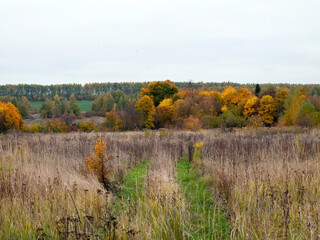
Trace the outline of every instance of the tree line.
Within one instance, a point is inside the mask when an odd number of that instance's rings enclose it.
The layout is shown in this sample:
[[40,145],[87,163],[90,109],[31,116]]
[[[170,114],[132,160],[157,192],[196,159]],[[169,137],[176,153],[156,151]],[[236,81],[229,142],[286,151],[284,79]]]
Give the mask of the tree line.
[[[120,89],[105,92],[95,98],[92,104],[92,109],[84,115],[88,117],[93,115],[104,116],[105,120],[101,126],[97,126],[92,122],[83,122],[78,124],[83,131],[104,130],[110,131],[133,130],[146,128],[153,129],[166,128],[196,130],[200,129],[244,127],[281,126],[293,126],[311,127],[320,125],[320,97],[316,94],[311,95],[308,91],[306,86],[296,86],[289,89],[278,85],[261,85],[257,84],[249,88],[227,85],[221,90],[187,88],[182,90],[174,82],[167,81],[154,81],[141,88],[139,95],[128,95]],[[41,117],[46,118],[59,118],[66,125],[62,125],[56,120],[50,121],[48,126],[38,126],[36,130],[42,129],[58,131],[67,131],[76,118],[80,116],[80,110],[77,104],[77,97],[72,93],[68,99],[55,94],[52,100],[47,98],[39,110]],[[16,111],[23,115],[24,111],[28,112],[30,101],[24,96],[20,98],[7,96],[0,98],[2,104],[6,102],[12,105],[3,105],[2,109],[15,109],[0,112],[0,122],[4,123],[10,120],[10,115],[15,116],[15,122],[20,124],[18,129],[21,129],[21,121],[16,118]]]
[[[98,96],[118,90],[123,91],[126,96],[133,97],[139,96],[141,89],[146,87],[151,82],[124,82],[122,83],[90,83],[82,85],[80,84],[37,85],[36,84],[0,85],[0,96],[9,96],[19,98],[25,97],[30,101],[44,101],[47,99],[53,99],[56,94],[63,98],[69,99],[69,98],[73,93],[77,100],[93,100]],[[247,88],[253,92],[255,88],[255,84],[242,84],[227,82],[218,83],[212,82],[175,82],[175,85],[181,90],[188,89],[215,90],[221,92],[228,86],[232,86],[236,89],[241,88]],[[286,84],[261,84],[262,89],[272,86],[275,88],[285,88],[290,91],[296,88],[303,87],[307,92],[309,96],[320,96],[320,84],[308,84],[304,85]]]

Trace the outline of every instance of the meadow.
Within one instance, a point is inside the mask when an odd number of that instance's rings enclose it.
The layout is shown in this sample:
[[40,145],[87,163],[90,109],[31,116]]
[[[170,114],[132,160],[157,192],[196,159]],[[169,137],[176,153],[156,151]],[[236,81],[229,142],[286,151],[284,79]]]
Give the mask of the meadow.
[[[79,106],[81,112],[86,112],[90,110],[91,110],[92,105],[92,101],[86,100],[82,100],[84,101],[77,101],[77,105]],[[38,102],[30,102],[30,105],[33,107],[37,107],[39,110],[44,102],[40,102],[42,101]]]
[[[317,239],[320,233],[319,211],[320,205],[320,129],[268,128],[252,128],[229,131],[219,129],[195,132],[162,130],[156,131],[108,133],[23,134],[13,134],[0,135],[0,239]],[[111,170],[108,176],[108,182],[113,186],[111,190],[104,187],[94,174],[87,174],[84,170],[84,164],[88,154],[92,154],[95,144],[101,137],[106,143],[106,155],[111,157],[107,167]]]

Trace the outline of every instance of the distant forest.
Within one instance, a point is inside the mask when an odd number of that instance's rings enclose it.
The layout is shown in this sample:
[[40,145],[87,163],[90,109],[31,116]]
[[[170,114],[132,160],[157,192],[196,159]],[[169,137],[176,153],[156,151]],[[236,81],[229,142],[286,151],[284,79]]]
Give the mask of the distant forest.
[[[10,96],[20,98],[24,96],[30,101],[43,101],[48,98],[53,99],[56,94],[64,98],[69,98],[73,93],[77,100],[94,100],[99,96],[106,93],[107,94],[117,90],[123,91],[125,95],[132,98],[139,96],[141,89],[147,86],[150,82],[124,82],[122,83],[91,83],[83,85],[79,84],[44,85],[29,84],[7,85],[0,85],[0,96]],[[241,88],[246,88],[254,92],[256,84],[243,84],[228,82],[216,83],[218,82],[196,82],[198,83],[190,82],[173,82],[180,90],[192,89],[196,89],[208,91],[222,91],[230,85],[236,89]],[[320,96],[320,84],[266,84],[260,84],[262,89],[270,89],[274,88],[274,90],[285,88],[290,91],[296,88],[303,87],[307,92],[309,96]]]
[[[112,131],[133,130],[146,128],[153,129],[166,128],[194,130],[216,128],[252,127],[289,126],[311,127],[320,126],[320,85],[266,84],[237,84],[228,82],[222,83],[211,83],[173,82],[167,80],[147,83],[98,83],[82,85],[72,84],[43,86],[39,85],[7,85],[1,87],[0,105],[0,126],[5,126],[2,132],[8,131],[12,120],[16,120],[15,128],[28,132],[70,131],[76,120],[84,117],[101,116],[105,117],[104,123],[97,126],[91,121],[81,121],[77,126],[83,131],[97,131],[97,127],[103,131]],[[23,126],[22,118],[27,118],[39,114],[41,118],[53,120],[45,124],[36,124],[29,126]],[[89,111],[82,112],[78,104],[82,99],[90,103]],[[42,101],[41,107],[32,107],[31,101]]]

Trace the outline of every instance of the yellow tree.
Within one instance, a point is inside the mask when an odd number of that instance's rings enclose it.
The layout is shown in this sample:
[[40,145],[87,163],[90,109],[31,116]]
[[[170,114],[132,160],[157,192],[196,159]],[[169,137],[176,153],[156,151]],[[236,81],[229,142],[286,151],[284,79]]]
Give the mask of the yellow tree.
[[236,94],[236,90],[232,87],[229,87],[225,89],[222,93],[222,97],[224,101],[226,106],[228,107],[233,103],[234,95]]
[[11,103],[6,103],[0,102],[0,132],[7,132],[9,129],[14,128],[19,131],[22,130],[23,126],[23,121],[18,109]]
[[246,103],[252,96],[251,92],[246,88],[239,88],[241,89],[237,89],[236,92],[234,96],[234,103],[238,109],[240,109],[242,112]]
[[256,107],[255,107],[259,100],[256,96],[252,96],[251,98],[247,100],[246,104],[244,106],[244,111],[243,113],[246,118],[247,118],[256,113],[257,111]]
[[283,123],[283,124],[287,126],[294,125],[296,124],[296,120],[300,109],[306,99],[306,93],[305,89],[301,88],[294,92],[296,93],[290,95],[286,104],[285,109],[284,115],[281,120]]
[[275,106],[273,97],[269,95],[264,95],[260,100],[259,105],[258,112],[262,119],[265,124],[265,125],[270,126],[274,124],[275,110]]
[[201,92],[201,95],[209,97],[215,100],[222,106],[224,105],[224,101],[221,93],[216,91],[205,91]]
[[135,105],[136,112],[142,115],[141,122],[141,126],[144,127],[148,128],[152,128],[154,127],[154,123],[153,123],[156,110],[152,99],[148,96],[146,95],[142,97]]
[[175,121],[176,117],[176,111],[174,107],[172,99],[164,99],[159,105],[157,108],[157,119],[160,123],[163,126],[167,126],[165,125],[171,124]]
[[223,98],[228,109],[229,108],[236,108],[242,111],[246,103],[252,96],[251,92],[246,88],[241,88],[237,90],[236,90],[232,87],[228,87],[230,88],[225,89],[222,94],[222,98]]

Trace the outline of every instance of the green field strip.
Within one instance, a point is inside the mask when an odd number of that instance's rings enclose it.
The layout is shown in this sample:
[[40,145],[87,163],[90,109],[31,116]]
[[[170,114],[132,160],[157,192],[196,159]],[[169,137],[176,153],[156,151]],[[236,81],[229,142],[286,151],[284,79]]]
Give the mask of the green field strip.
[[191,215],[189,227],[190,239],[229,239],[230,225],[225,213],[219,207],[215,206],[212,194],[206,185],[204,177],[199,177],[196,171],[189,162],[187,158],[183,158],[177,164],[177,179],[184,196],[188,204],[187,209]]
[[[77,101],[77,105],[79,106],[80,110],[80,111],[85,112],[90,111],[92,106],[92,101],[86,100],[82,100],[84,101]],[[44,102],[45,101],[40,101],[38,102],[30,102],[30,103],[32,107],[36,107],[40,110],[41,107]]]

